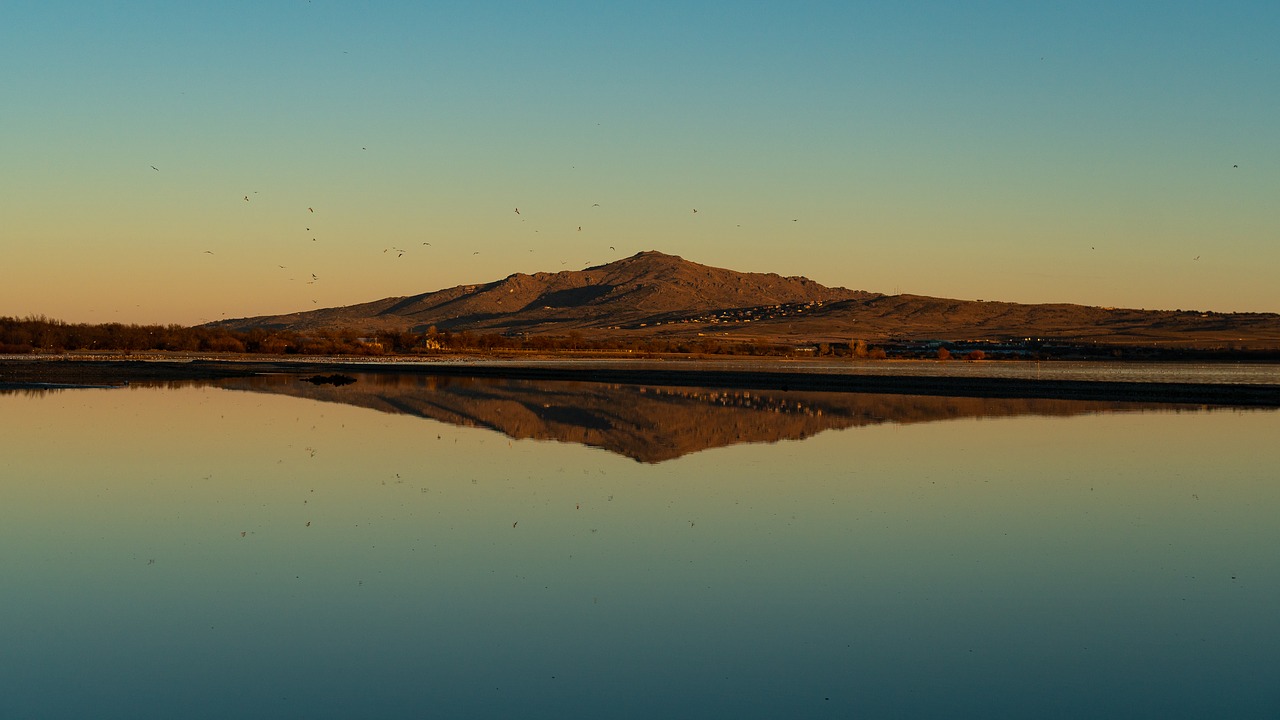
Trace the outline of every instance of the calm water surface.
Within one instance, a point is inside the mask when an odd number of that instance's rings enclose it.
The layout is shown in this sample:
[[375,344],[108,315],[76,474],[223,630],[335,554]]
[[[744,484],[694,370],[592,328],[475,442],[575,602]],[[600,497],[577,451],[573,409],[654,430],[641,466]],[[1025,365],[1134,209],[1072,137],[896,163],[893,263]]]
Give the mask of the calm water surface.
[[1051,403],[810,395],[399,379],[320,389],[279,378],[240,384],[0,394],[0,608],[0,716],[9,717],[830,717],[1276,717],[1280,712],[1280,554],[1279,412]]
[[[643,361],[622,359],[573,360],[575,366],[754,370],[758,371],[807,372],[938,377],[984,377],[1029,379],[1184,383],[1261,384],[1280,384],[1280,363],[1251,363],[1141,362],[993,360],[974,361],[890,360],[828,360],[820,359],[786,360],[771,359],[763,360],[741,359]],[[489,365],[530,365],[565,366],[564,360],[526,361],[494,360],[437,361],[448,364]]]

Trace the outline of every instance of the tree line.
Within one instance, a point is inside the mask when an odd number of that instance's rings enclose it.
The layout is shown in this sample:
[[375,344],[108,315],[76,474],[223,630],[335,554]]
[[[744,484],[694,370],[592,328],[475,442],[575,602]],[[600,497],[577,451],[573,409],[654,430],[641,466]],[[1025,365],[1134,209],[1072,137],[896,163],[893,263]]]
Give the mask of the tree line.
[[[795,354],[795,345],[764,341],[721,338],[592,338],[577,330],[561,335],[508,336],[467,331],[453,332],[430,327],[423,332],[403,330],[362,331],[353,329],[323,329],[310,331],[258,328],[242,331],[217,326],[145,325],[115,323],[97,324],[76,324],[39,316],[22,318],[0,317],[0,354],[59,353],[81,351],[146,352],[150,351],[308,355],[349,355],[362,356],[448,352],[477,352],[481,353],[579,351],[776,356]],[[857,340],[846,343],[821,343],[810,347],[817,355],[845,355],[855,357],[884,357],[884,352]]]

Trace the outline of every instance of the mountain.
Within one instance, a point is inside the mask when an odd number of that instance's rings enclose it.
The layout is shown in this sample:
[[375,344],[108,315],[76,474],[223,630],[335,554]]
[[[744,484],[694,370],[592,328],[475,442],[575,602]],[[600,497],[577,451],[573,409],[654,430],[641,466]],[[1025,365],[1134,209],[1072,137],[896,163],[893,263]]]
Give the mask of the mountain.
[[723,310],[779,305],[789,306],[875,297],[872,293],[827,287],[803,277],[785,277],[770,273],[743,273],[697,264],[672,255],[649,251],[604,265],[554,273],[517,274],[483,285],[465,285],[408,297],[392,297],[363,304],[280,315],[225,320],[209,324],[240,330],[255,328],[306,330],[345,327],[367,330],[424,330],[434,324],[439,330],[538,334],[591,329],[636,329],[671,320],[710,314]]
[[288,314],[225,320],[209,324],[239,330],[258,328],[301,331],[345,328],[365,332],[392,330],[423,332],[433,325],[440,331],[561,336],[573,330],[590,336],[667,337],[719,336],[742,340],[844,342],[856,337],[870,342],[936,340],[1001,341],[1012,338],[1043,338],[1067,341],[1223,348],[1280,348],[1280,315],[1273,313],[1221,313],[1209,311],[1120,309],[1068,304],[1031,304],[887,294],[827,287],[803,277],[785,277],[770,273],[745,273],[703,265],[650,250],[612,263],[574,271],[512,275],[486,284],[460,286],[407,297],[391,297],[367,303]]

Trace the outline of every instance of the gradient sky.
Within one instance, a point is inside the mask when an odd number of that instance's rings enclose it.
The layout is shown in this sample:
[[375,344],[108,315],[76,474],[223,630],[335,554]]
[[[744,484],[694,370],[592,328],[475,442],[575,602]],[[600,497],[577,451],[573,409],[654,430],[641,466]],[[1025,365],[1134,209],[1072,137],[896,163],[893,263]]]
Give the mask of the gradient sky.
[[11,2],[0,9],[0,315],[41,314],[72,322],[191,323],[360,302],[498,279],[510,273],[579,269],[653,248],[720,268],[806,276],[831,286],[965,298],[1230,311],[1280,311],[1274,277],[1280,261],[1280,2],[718,2],[289,2]]

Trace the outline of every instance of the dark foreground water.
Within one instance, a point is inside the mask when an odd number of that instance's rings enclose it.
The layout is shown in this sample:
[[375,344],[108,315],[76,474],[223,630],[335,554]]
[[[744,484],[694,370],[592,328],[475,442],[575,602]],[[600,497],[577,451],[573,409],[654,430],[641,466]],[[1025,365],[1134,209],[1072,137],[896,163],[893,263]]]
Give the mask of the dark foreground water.
[[1280,447],[1280,413],[1087,403],[866,396],[365,377],[347,388],[318,388],[282,377],[212,385],[0,394],[0,717],[514,717],[527,718],[1028,717],[1273,718],[1280,714]]

